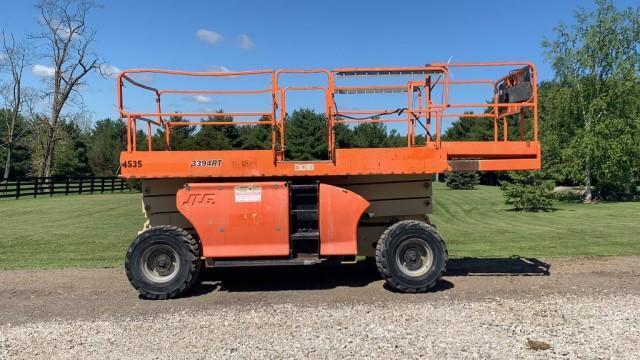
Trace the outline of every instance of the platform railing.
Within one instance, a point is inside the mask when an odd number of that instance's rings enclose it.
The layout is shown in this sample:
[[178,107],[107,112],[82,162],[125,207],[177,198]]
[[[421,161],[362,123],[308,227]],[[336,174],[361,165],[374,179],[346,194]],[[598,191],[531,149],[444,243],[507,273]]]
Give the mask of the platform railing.
[[[151,69],[125,70],[117,78],[118,109],[121,117],[127,121],[127,152],[136,151],[137,122],[146,122],[148,152],[153,150],[152,145],[153,125],[164,129],[167,149],[170,149],[171,128],[182,126],[264,125],[266,118],[271,128],[274,161],[284,160],[285,145],[285,123],[287,115],[287,93],[293,91],[323,91],[325,97],[324,108],[327,124],[327,144],[330,159],[335,159],[336,142],[334,128],[336,124],[358,124],[368,122],[405,123],[407,127],[407,146],[416,146],[416,123],[425,128],[425,146],[440,147],[444,120],[454,118],[481,118],[493,119],[493,142],[509,141],[508,116],[519,116],[520,132],[520,141],[524,140],[526,113],[530,113],[533,132],[532,141],[538,141],[537,75],[533,64],[525,62],[493,62],[485,63],[434,64],[419,67],[353,68],[294,70],[287,69],[225,72],[197,72]],[[168,94],[251,95],[271,93],[272,106],[264,111],[248,112],[203,112],[169,113],[162,110],[162,96]],[[159,89],[142,83],[131,76],[140,73],[205,77],[270,76],[271,83],[269,88],[232,90],[216,89],[197,90],[193,89]],[[406,107],[391,109],[358,109],[340,110],[335,99],[336,94],[361,94],[407,92]],[[530,71],[532,91],[531,98],[515,103],[499,102],[498,87],[513,80],[516,71]],[[123,99],[123,87],[126,83],[154,93],[156,101],[156,112],[127,111]],[[480,79],[452,79],[451,70],[465,67],[519,67],[498,80]],[[398,75],[423,76],[424,80],[410,80],[405,83],[377,85],[343,86],[335,85],[341,77],[377,77]],[[451,102],[450,88],[471,85],[487,85],[493,92],[490,99],[481,99],[487,102]],[[282,86],[284,75],[303,76],[323,73],[326,77],[326,86]],[[258,120],[207,121],[194,121],[189,118],[207,118],[220,116],[239,118],[258,118]],[[438,102],[431,96],[437,88],[442,99]],[[181,116],[185,121],[167,121],[166,117]],[[470,114],[469,109],[482,109]],[[498,133],[501,124],[502,134]]]

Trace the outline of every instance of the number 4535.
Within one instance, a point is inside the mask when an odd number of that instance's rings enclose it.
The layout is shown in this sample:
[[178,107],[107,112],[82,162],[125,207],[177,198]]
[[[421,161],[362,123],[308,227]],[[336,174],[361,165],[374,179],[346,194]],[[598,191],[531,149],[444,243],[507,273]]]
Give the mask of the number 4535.
[[143,160],[128,160],[122,162],[121,165],[122,168],[139,168],[143,166],[142,161]]

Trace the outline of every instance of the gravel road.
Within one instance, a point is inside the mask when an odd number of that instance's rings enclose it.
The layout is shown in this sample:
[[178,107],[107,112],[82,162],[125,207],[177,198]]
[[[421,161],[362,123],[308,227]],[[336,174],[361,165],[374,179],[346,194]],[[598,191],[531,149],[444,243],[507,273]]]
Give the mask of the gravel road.
[[640,357],[637,346],[640,340],[640,257],[619,257],[613,258],[552,260],[547,263],[516,259],[454,260],[447,276],[433,293],[414,295],[398,294],[385,289],[381,281],[362,265],[310,268],[227,270],[208,274],[203,285],[189,297],[168,301],[145,301],[137,298],[120,269],[90,269],[35,271],[0,271],[0,358],[177,358],[196,357],[235,358],[364,358],[390,357],[411,358],[630,358]]

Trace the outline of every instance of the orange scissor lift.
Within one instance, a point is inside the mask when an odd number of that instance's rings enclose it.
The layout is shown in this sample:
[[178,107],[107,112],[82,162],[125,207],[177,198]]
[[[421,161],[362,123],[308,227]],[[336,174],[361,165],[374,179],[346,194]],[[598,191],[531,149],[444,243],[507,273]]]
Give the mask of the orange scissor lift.
[[[444,241],[430,224],[432,174],[467,170],[490,171],[539,169],[541,162],[538,138],[536,72],[533,64],[517,62],[430,64],[413,67],[316,69],[312,70],[269,70],[226,72],[195,72],[160,70],[125,70],[117,78],[119,116],[126,121],[126,150],[121,153],[121,173],[123,178],[142,179],[143,206],[148,221],[128,250],[125,265],[130,282],[146,298],[168,298],[180,295],[197,281],[201,267],[313,264],[329,260],[354,261],[358,255],[375,259],[378,269],[389,285],[401,291],[422,292],[432,287],[444,273],[448,255]],[[323,94],[326,125],[326,160],[299,161],[286,158],[287,98],[290,92],[315,91]],[[271,150],[210,150],[184,151],[171,149],[172,130],[187,126],[266,126],[271,131]],[[162,111],[162,96],[248,96],[257,94],[268,95],[270,106],[262,112],[225,112],[223,121],[207,121],[202,119],[222,115],[214,112],[182,112],[178,121],[168,120],[177,113]],[[406,146],[387,148],[339,148],[336,139],[336,124],[359,124],[366,122],[381,122],[406,128]],[[271,86],[255,89],[159,89],[143,83],[141,74],[206,79],[267,77]],[[441,137],[444,122],[462,117],[493,122],[493,139],[486,141],[447,141]],[[403,94],[407,95],[403,107],[392,109],[338,108],[337,97]],[[155,98],[155,111],[133,111],[123,103],[124,91],[136,87]],[[454,68],[457,74],[466,69],[501,69],[506,74],[496,80],[452,77]],[[489,94],[473,102],[454,102],[455,88],[482,87]],[[324,84],[312,86],[285,86],[284,77],[311,76],[322,76]],[[164,135],[164,149],[154,150],[152,138],[159,128]],[[366,84],[343,84],[347,80],[367,79]],[[140,132],[146,132],[147,144],[139,144]]]

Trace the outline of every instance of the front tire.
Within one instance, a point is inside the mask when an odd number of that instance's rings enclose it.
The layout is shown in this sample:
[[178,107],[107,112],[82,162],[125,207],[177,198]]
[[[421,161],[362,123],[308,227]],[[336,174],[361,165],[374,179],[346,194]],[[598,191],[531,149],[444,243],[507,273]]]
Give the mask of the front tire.
[[404,220],[396,223],[385,230],[377,244],[376,251],[376,263],[378,270],[389,286],[399,291],[411,293],[425,292],[434,286],[444,274],[448,257],[448,253],[443,240],[433,227],[421,221],[413,220]]
[[125,261],[126,274],[131,284],[140,294],[144,299],[167,299],[177,297],[191,288],[197,281],[201,267],[201,251],[199,242],[184,230],[174,226],[155,226],[139,234],[128,249]]

